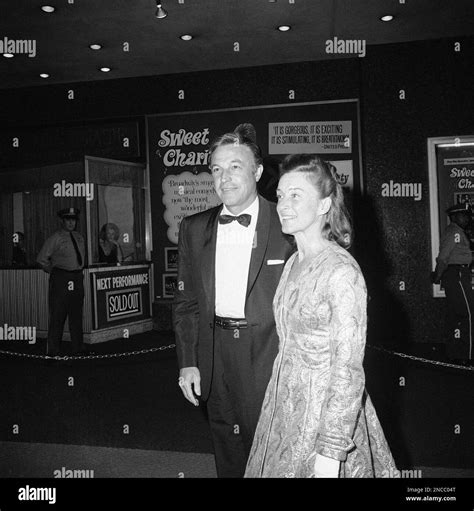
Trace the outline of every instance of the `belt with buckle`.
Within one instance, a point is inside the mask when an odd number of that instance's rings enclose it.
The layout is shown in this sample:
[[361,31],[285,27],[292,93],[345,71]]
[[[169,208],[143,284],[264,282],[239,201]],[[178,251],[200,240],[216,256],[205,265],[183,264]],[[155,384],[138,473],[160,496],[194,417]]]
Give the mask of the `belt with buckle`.
[[214,324],[219,327],[223,329],[233,330],[236,329],[243,329],[248,327],[248,323],[246,319],[228,318],[224,318],[219,316],[215,316]]
[[71,270],[67,270],[62,268],[54,267],[52,271],[58,273],[83,273],[83,269]]
[[447,266],[458,267],[466,267],[466,268],[470,266],[470,264],[450,264]]

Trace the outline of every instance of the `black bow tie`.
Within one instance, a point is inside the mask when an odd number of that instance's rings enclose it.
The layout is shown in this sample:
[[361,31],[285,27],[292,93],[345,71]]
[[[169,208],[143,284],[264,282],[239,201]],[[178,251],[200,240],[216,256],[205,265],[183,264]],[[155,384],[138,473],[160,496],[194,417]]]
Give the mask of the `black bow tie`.
[[251,215],[247,214],[243,214],[241,215],[236,216],[230,215],[220,215],[218,219],[219,223],[222,224],[226,224],[230,223],[235,220],[240,224],[244,226],[244,227],[248,227],[251,221]]

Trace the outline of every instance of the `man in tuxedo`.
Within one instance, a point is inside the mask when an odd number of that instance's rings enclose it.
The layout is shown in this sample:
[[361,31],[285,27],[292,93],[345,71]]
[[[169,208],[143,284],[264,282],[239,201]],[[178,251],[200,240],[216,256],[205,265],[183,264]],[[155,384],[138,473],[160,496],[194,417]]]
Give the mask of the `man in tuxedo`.
[[272,309],[272,301],[285,263],[293,249],[289,240],[282,232],[275,205],[257,194],[257,183],[263,172],[261,151],[256,143],[255,132],[252,125],[240,125],[235,131],[221,136],[210,146],[210,167],[216,191],[224,205],[184,218],[180,226],[178,249],[178,282],[173,309],[173,317],[180,374],[179,383],[185,397],[196,406],[200,405],[197,396],[206,401],[216,460],[218,477],[243,477],[260,411],[278,347],[278,339]]

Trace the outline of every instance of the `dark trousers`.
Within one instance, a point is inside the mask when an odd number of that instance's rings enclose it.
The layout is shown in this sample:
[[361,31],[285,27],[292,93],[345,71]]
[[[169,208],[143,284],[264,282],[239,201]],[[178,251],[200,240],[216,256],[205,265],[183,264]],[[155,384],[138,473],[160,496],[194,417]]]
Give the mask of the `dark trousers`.
[[450,266],[443,274],[441,282],[446,294],[448,310],[450,336],[446,349],[447,354],[450,359],[458,359],[465,360],[472,359],[473,355],[473,296],[471,285],[471,273],[469,267]]
[[83,272],[73,272],[57,269],[53,269],[49,281],[49,319],[47,349],[47,354],[51,356],[58,355],[60,343],[62,339],[65,321],[68,317],[72,346],[72,353],[79,353],[83,348],[83,329],[82,324],[84,293],[83,278]]
[[247,329],[235,330],[224,330],[216,326],[214,338],[214,366],[210,393],[207,403],[207,408],[215,454],[217,473],[218,477],[231,478],[243,477],[248,459],[266,388],[258,377],[254,376],[253,370],[255,366],[252,354],[251,339]]

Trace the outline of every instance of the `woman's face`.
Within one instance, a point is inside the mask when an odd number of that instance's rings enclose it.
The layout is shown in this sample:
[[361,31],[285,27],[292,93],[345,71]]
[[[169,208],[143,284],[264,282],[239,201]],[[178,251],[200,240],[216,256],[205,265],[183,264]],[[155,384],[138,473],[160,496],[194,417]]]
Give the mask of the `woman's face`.
[[329,198],[321,199],[317,189],[306,176],[305,173],[294,171],[283,175],[280,179],[277,191],[277,196],[278,200],[277,209],[282,227],[282,231],[286,234],[294,235],[316,229],[322,230],[323,215],[329,210],[331,202]]
[[108,242],[109,241],[114,241],[115,237],[115,230],[113,228],[109,227],[106,232]]

